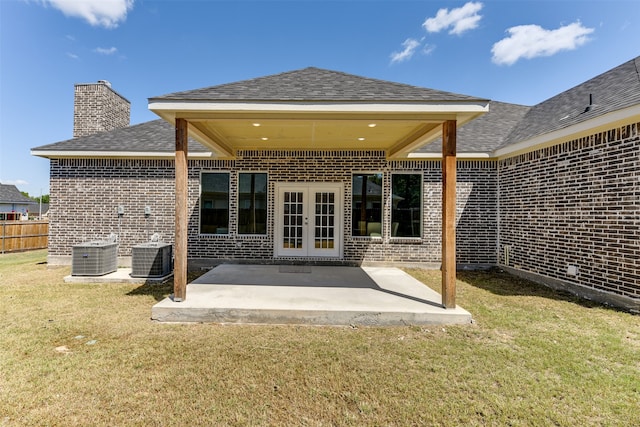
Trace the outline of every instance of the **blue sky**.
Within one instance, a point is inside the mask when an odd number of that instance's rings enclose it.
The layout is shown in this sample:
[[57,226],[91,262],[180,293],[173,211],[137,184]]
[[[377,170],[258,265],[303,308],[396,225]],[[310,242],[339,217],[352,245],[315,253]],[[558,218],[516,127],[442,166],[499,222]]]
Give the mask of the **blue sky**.
[[48,194],[49,160],[30,156],[30,148],[72,138],[74,84],[108,80],[112,87],[131,102],[131,125],[158,118],[147,109],[147,98],[177,91],[204,87],[313,66],[365,76],[526,105],[537,103],[640,55],[640,5],[639,1],[542,1],[411,1],[397,0],[269,1],[73,0],[0,0],[0,180],[32,195]]

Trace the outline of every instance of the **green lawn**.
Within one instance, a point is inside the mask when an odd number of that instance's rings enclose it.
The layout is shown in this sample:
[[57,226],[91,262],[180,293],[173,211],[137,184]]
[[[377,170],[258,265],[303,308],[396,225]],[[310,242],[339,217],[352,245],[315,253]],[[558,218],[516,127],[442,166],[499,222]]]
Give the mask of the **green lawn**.
[[[597,426],[640,425],[640,317],[576,299],[501,273],[459,273],[458,303],[473,314],[475,323],[466,326],[361,328],[195,324],[160,324],[150,321],[151,306],[170,292],[172,284],[159,285],[65,284],[62,279],[71,269],[47,269],[45,251],[0,255],[0,426],[185,426],[206,425],[409,426],[438,425]],[[415,269],[408,272],[438,289],[439,272]]]

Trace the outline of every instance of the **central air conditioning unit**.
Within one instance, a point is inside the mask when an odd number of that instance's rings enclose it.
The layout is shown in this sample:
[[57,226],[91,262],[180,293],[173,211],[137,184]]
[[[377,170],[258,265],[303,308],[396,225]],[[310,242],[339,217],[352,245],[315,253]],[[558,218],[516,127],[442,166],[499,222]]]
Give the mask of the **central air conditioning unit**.
[[167,243],[150,241],[132,247],[132,268],[131,277],[161,277],[168,276],[172,270],[172,245]]
[[118,244],[114,241],[90,241],[72,247],[72,276],[100,276],[117,271],[117,250]]

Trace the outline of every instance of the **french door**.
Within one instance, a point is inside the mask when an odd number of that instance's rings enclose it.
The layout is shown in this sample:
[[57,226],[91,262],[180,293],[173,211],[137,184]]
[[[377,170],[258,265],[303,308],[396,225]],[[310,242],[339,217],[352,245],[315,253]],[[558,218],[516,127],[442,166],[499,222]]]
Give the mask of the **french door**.
[[276,184],[277,196],[275,214],[276,221],[275,252],[276,256],[315,257],[342,257],[342,226],[343,212],[342,207],[343,193],[342,184],[330,183],[315,184],[305,183],[303,184]]

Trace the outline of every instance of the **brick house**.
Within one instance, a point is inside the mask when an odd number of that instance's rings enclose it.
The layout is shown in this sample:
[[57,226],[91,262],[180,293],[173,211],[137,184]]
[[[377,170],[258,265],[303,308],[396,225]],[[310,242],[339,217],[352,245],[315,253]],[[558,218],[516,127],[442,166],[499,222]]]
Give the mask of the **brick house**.
[[631,310],[640,310],[640,100],[639,57],[532,107],[504,103],[313,68],[152,98],[148,107],[163,119],[128,127],[128,103],[104,82],[76,86],[76,115],[85,109],[92,118],[95,101],[83,101],[83,88],[97,86],[106,93],[114,111],[126,112],[126,119],[106,126],[99,132],[32,149],[32,154],[51,159],[51,187],[49,263],[70,264],[72,245],[118,232],[121,262],[127,262],[132,246],[148,240],[150,233],[160,233],[165,241],[174,242],[176,227],[176,130],[181,123],[189,132],[186,188],[188,259],[194,266],[226,262],[327,262],[343,264],[381,263],[440,267],[443,259],[443,168],[441,144],[445,122],[452,123],[457,133],[455,251],[457,268],[499,267],[537,281]]

